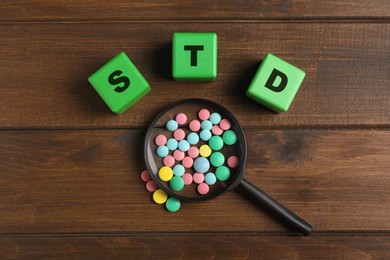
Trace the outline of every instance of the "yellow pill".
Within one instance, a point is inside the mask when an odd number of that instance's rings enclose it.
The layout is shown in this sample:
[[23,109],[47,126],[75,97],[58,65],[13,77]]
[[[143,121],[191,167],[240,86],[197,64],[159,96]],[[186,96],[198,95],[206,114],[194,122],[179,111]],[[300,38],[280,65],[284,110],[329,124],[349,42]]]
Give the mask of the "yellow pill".
[[203,157],[209,157],[211,154],[212,152],[211,148],[207,145],[206,144],[202,145],[199,149],[199,154]]
[[169,181],[173,176],[173,171],[170,167],[166,166],[164,166],[160,168],[158,173],[159,177],[162,181]]
[[158,204],[162,204],[166,202],[168,197],[166,193],[161,189],[156,189],[158,190],[154,191],[153,196],[153,200]]

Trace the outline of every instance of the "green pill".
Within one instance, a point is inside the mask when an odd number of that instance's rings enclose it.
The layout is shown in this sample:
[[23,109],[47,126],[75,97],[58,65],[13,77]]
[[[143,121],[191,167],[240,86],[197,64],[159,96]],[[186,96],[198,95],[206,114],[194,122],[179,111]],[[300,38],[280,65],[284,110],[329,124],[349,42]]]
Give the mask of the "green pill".
[[180,200],[176,199],[178,198],[170,197],[166,202],[166,204],[165,205],[167,210],[171,212],[175,212],[179,210],[181,205]]
[[182,177],[180,176],[175,176],[169,181],[169,185],[171,189],[175,191],[179,191],[183,189],[184,185],[184,181]]
[[229,130],[225,132],[222,137],[223,138],[223,142],[228,145],[233,145],[235,144],[237,140],[237,136],[235,132],[233,130]]
[[222,138],[219,136],[215,136],[211,137],[209,141],[209,145],[212,150],[220,150],[223,146],[224,142]]
[[229,179],[230,175],[230,171],[228,167],[224,166],[221,166],[217,168],[215,174],[218,180],[221,181],[225,181]]
[[214,167],[218,167],[223,165],[225,161],[225,158],[223,154],[219,152],[214,152],[210,157],[210,162]]

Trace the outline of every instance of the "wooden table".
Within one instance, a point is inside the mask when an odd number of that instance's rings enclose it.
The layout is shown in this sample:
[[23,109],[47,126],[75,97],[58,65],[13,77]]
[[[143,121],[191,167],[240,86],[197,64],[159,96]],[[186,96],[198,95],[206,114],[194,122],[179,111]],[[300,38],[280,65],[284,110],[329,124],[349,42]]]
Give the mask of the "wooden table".
[[[361,0],[317,1],[166,1],[19,1],[3,0],[0,4],[0,229],[0,259],[85,258],[162,258],[166,259],[243,258],[338,258],[343,259],[390,258],[390,9],[389,0],[365,1]],[[247,179],[265,191],[312,224],[315,230],[308,238],[292,232],[265,211],[251,203],[237,191],[231,191],[213,200],[202,203],[183,203],[180,212],[169,213],[160,205],[154,204],[139,175],[145,167],[142,153],[145,131],[153,116],[168,104],[185,97],[207,98],[222,104],[232,111],[243,126],[248,142]],[[88,76],[121,51],[126,52],[150,84],[153,91],[122,115],[112,114],[87,81]],[[277,114],[246,98],[244,94],[262,59],[266,53],[272,53],[304,70],[307,75],[289,111]],[[178,31],[209,31],[218,33],[218,79],[211,83],[194,83],[174,82],[171,77],[171,34]]]

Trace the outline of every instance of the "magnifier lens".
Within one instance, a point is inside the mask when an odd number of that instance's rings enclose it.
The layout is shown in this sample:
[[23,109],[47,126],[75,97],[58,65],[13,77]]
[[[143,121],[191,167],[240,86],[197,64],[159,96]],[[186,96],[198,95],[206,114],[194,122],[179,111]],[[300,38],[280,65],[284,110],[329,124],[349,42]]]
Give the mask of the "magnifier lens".
[[145,143],[145,160],[152,177],[159,186],[170,195],[183,200],[200,201],[214,198],[225,191],[238,185],[242,177],[246,154],[246,143],[242,130],[237,121],[230,112],[223,107],[211,101],[200,99],[187,99],[175,103],[160,112],[153,121],[147,132]]

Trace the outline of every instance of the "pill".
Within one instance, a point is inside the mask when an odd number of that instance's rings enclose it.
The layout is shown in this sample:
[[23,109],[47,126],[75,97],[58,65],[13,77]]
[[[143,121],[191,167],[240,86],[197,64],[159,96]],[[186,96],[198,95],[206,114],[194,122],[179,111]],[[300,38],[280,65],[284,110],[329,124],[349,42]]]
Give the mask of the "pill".
[[166,155],[168,156],[164,157],[163,161],[164,165],[171,167],[173,167],[175,163],[175,160],[173,156],[171,155]]
[[185,157],[185,153],[179,150],[175,150],[173,153],[173,156],[176,161],[180,161]]
[[178,127],[178,123],[174,120],[170,119],[172,120],[169,120],[166,124],[166,129],[170,131],[175,131]]
[[193,175],[193,179],[194,183],[200,184],[201,183],[204,181],[204,174],[200,173],[194,173]]
[[222,119],[220,123],[219,124],[219,125],[222,130],[226,130],[230,129],[231,125],[230,121],[226,119]]
[[159,146],[156,151],[157,155],[162,158],[168,155],[169,151],[168,147],[164,146]]
[[173,171],[170,167],[166,166],[164,166],[160,168],[158,172],[159,178],[163,181],[169,181],[173,176]]
[[192,167],[194,162],[193,160],[194,159],[188,156],[187,156],[185,157],[184,157],[182,161],[182,165],[186,168],[190,168]]
[[161,134],[156,136],[155,141],[156,145],[161,146],[165,145],[167,141],[167,138],[163,135]]
[[218,167],[223,165],[225,161],[225,158],[223,154],[219,152],[215,152],[213,153],[212,153],[210,157],[210,161],[211,165],[215,166],[213,167]]
[[146,185],[146,189],[150,192],[154,192],[157,188],[157,184],[152,180],[151,180],[147,182]]
[[206,144],[205,144],[201,146],[200,146],[199,150],[199,154],[203,157],[209,157],[211,155],[212,151],[210,147]]
[[215,135],[220,136],[223,132],[223,131],[218,125],[214,125],[212,128],[212,133]]
[[161,189],[156,189],[158,190],[154,191],[153,196],[153,200],[158,204],[162,204],[166,202],[168,197],[166,193]]
[[188,141],[186,140],[181,140],[180,142],[179,140],[178,146],[179,150],[183,151],[184,152],[188,151],[188,150],[190,147],[190,145]]
[[213,112],[210,116],[209,121],[213,124],[215,125],[220,123],[221,119],[221,115],[219,113],[215,112]]
[[224,132],[222,137],[225,144],[230,145],[231,145],[235,144],[237,140],[237,136],[235,132],[232,130],[226,130],[228,131]]
[[171,180],[169,181],[169,185],[172,190],[175,191],[179,191],[183,189],[184,185],[184,181],[182,177],[180,176],[173,176]]
[[227,163],[229,167],[234,168],[238,167],[239,163],[239,161],[238,157],[234,156],[230,156],[227,160]]
[[199,149],[195,146],[191,146],[188,151],[187,153],[191,158],[195,158],[199,156]]
[[147,181],[151,180],[151,177],[148,171],[147,170],[143,170],[141,173],[141,179],[145,182],[149,182]]
[[169,150],[172,151],[176,150],[178,146],[178,141],[176,139],[172,138],[168,139],[168,140],[166,145]]
[[206,174],[205,177],[205,183],[207,183],[209,185],[213,185],[215,184],[217,180],[215,174],[211,172],[210,172]]
[[173,169],[173,174],[176,176],[183,176],[184,172],[185,174],[185,169],[183,165],[179,164],[178,164],[174,166]]
[[190,185],[192,183],[193,179],[192,175],[189,173],[185,173],[182,177],[184,181],[185,186],[186,185]]
[[198,115],[199,119],[204,120],[205,120],[209,119],[210,115],[210,112],[206,109],[201,109],[198,113]]
[[209,141],[209,145],[212,150],[220,150],[223,146],[224,142],[222,138],[219,136],[212,136]]
[[180,129],[176,129],[178,130],[175,130],[173,135],[176,140],[179,141],[184,139],[185,138],[185,134],[184,130]]
[[197,133],[193,132],[192,132],[188,134],[187,139],[187,140],[190,145],[194,145],[198,143],[199,141],[199,135]]
[[211,130],[213,125],[212,124],[209,120],[205,120],[201,122],[201,129],[205,130],[209,130],[209,131]]
[[209,192],[209,188],[208,184],[204,183],[202,183],[198,185],[197,189],[199,193],[200,194],[204,195],[208,193]]
[[209,130],[202,130],[199,135],[201,140],[206,141],[207,141],[211,138],[212,134]]
[[178,114],[177,114],[175,118],[176,122],[180,125],[184,125],[187,121],[187,117],[184,113],[180,113]]
[[230,170],[225,166],[221,166],[217,168],[215,174],[217,179],[221,181],[225,181],[229,179],[230,175]]
[[175,212],[179,210],[181,206],[180,200],[176,198],[172,197],[171,197],[169,198],[168,198],[165,204],[167,210],[171,212]]
[[199,157],[195,160],[194,164],[194,168],[196,172],[200,173],[204,173],[209,170],[210,166],[209,160],[203,157]]
[[197,120],[192,120],[189,125],[190,130],[194,132],[196,132],[200,130],[201,125],[199,121]]

